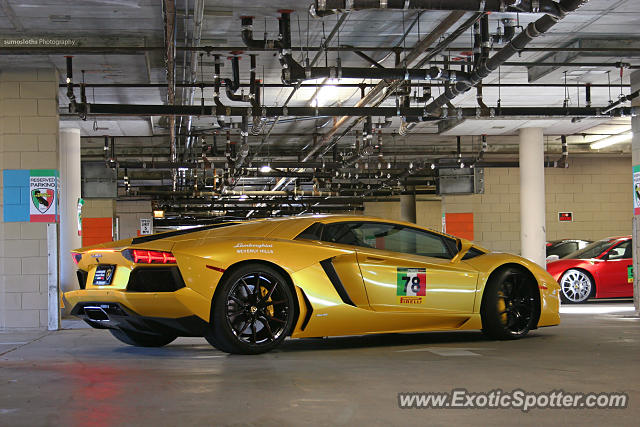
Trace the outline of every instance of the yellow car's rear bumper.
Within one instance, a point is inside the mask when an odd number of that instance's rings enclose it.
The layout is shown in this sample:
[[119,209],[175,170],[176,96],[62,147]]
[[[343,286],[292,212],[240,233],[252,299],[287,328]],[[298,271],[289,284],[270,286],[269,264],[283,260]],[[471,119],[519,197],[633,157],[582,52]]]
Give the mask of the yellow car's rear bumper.
[[64,296],[70,309],[73,310],[78,303],[116,303],[121,305],[141,316],[173,319],[186,317],[194,315],[208,323],[210,315],[210,301],[189,288],[183,288],[174,292],[129,292],[125,290],[111,289],[89,289],[66,292]]

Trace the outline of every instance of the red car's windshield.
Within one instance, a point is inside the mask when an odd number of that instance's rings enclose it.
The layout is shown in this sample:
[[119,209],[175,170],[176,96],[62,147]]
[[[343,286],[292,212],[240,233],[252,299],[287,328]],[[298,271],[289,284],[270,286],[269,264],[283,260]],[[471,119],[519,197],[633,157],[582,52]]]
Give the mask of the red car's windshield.
[[582,249],[574,252],[562,257],[562,259],[587,259],[596,258],[599,256],[615,243],[618,239],[605,239],[598,241],[594,242]]

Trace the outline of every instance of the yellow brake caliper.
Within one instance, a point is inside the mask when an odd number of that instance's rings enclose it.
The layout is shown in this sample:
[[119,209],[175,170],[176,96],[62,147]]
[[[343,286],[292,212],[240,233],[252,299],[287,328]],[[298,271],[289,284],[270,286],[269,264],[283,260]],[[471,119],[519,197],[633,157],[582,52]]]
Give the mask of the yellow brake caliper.
[[[266,307],[270,317],[273,317],[274,315],[274,310],[273,305],[267,305],[267,307]],[[264,297],[268,294],[268,289],[265,288],[261,286],[260,288],[261,296]],[[272,298],[270,296],[267,301],[269,304],[272,300]]]
[[500,315],[500,319],[503,324],[507,324],[507,314],[503,312],[506,310],[506,306],[504,298],[504,295],[502,291],[498,291],[498,304],[497,302],[498,313],[503,313],[501,314]]

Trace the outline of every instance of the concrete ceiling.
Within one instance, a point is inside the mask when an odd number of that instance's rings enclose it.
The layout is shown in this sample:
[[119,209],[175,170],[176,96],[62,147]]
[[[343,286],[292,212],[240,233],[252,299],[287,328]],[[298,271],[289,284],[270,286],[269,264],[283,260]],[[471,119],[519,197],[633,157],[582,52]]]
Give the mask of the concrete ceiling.
[[[0,46],[18,46],[21,40],[37,40],[36,46],[115,47],[164,46],[162,0],[0,0]],[[457,136],[463,136],[463,151],[474,151],[474,136],[488,134],[496,144],[492,152],[512,153],[517,140],[513,137],[522,126],[543,126],[549,136],[549,150],[559,152],[558,134],[567,134],[574,151],[592,154],[586,143],[598,138],[595,134],[616,133],[629,127],[629,119],[525,119],[464,119],[441,133],[436,122],[420,122],[408,136],[397,135],[400,119],[394,116],[392,126],[383,130],[383,145],[397,156],[410,158],[413,153],[454,153]],[[575,64],[590,62],[609,64],[622,62],[640,66],[640,52],[558,53],[544,50],[586,43],[610,43],[640,49],[640,3],[636,0],[593,0],[559,22],[552,30],[527,46],[538,51],[524,51],[509,62],[557,62],[562,59]],[[590,96],[593,106],[603,106],[629,92],[628,84],[630,71],[608,66],[570,66],[549,67],[528,86],[532,68],[506,65],[484,79],[484,102],[494,107],[499,99],[503,107],[535,107],[582,106],[585,102],[585,87],[542,87],[538,84],[584,84],[604,85],[610,82],[614,87],[592,87]],[[230,50],[242,46],[240,16],[254,15],[254,34],[257,39],[277,37],[279,9],[292,9],[292,46],[303,47],[292,54],[300,62],[316,53],[305,50],[307,46],[318,47],[336,24],[339,14],[317,19],[308,16],[308,2],[259,0],[250,2],[231,0],[205,0],[201,44],[223,49],[216,52],[224,57],[223,78],[231,78]],[[368,10],[350,13],[329,46],[386,47],[411,47],[438,25],[449,12]],[[74,78],[77,83],[83,79],[88,84],[166,84],[166,65],[163,50],[127,53],[74,54]],[[312,143],[314,130],[321,136],[332,126],[332,118],[307,119],[284,118],[274,127],[270,138],[250,137],[251,154],[256,160],[280,157],[294,159]],[[158,147],[158,137],[169,145],[167,119],[154,117],[89,117],[86,122],[65,114],[68,100],[62,87],[59,95],[63,126],[80,127],[85,137],[108,135],[120,137],[157,136],[149,146]],[[98,87],[86,89],[89,102],[124,104],[166,104],[166,87]],[[0,67],[33,67],[54,66],[59,70],[62,84],[65,71],[64,50],[13,54],[0,51]],[[176,0],[177,47],[188,45],[192,38],[194,0]],[[276,52],[257,52],[257,77],[267,84],[281,84],[281,69]],[[357,87],[326,89],[322,100],[325,105],[353,106],[361,96]],[[321,57],[318,65],[334,65],[339,56],[343,66],[365,67],[371,65],[354,53],[331,51]],[[467,30],[442,53],[454,61],[472,49],[472,34]],[[209,145],[213,134],[219,132],[216,117],[194,117],[194,132],[205,136]],[[292,91],[290,87],[265,87],[263,100],[266,105],[281,106]],[[197,56],[197,81],[211,82],[213,78],[213,55]],[[539,18],[539,14],[510,14],[492,13],[489,20],[490,32],[494,34],[502,17],[516,17],[523,26]],[[317,91],[315,87],[302,87],[291,98],[288,106],[308,106]],[[186,78],[191,53],[177,49],[176,74],[178,82]],[[394,54],[387,51],[366,51],[368,55],[386,67],[394,67]],[[476,91],[472,90],[453,100],[456,107],[476,107]],[[240,81],[248,82],[250,57],[245,52],[240,59]],[[349,152],[356,141],[352,131],[339,141],[339,150]],[[213,105],[213,89],[204,89],[205,104]],[[339,83],[378,83],[374,80],[343,79]],[[177,89],[177,102],[186,102],[187,90]],[[627,153],[628,145],[622,144],[607,151]],[[395,107],[395,97],[391,96],[382,105]],[[200,104],[201,91],[196,88],[194,104]],[[83,151],[89,156],[89,139],[84,139]],[[222,95],[225,105],[247,105],[230,101]],[[133,139],[133,146],[147,143],[145,139]],[[233,129],[232,138],[238,140],[238,129]],[[497,84],[517,84],[522,86],[512,87]],[[403,34],[412,25],[411,30],[403,40]],[[436,97],[442,88],[433,88]]]

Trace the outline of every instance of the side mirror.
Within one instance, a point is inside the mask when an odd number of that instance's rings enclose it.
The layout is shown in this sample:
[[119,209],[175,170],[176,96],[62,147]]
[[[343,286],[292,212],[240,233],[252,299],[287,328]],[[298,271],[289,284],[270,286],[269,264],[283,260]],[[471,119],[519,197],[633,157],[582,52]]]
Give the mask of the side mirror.
[[460,239],[456,239],[456,247],[458,250],[457,254],[452,258],[451,263],[456,263],[460,262],[472,246],[472,243],[468,241],[464,241]]
[[555,254],[553,255],[549,255],[546,259],[546,261],[547,263],[559,260],[560,259],[559,255],[555,255]]

